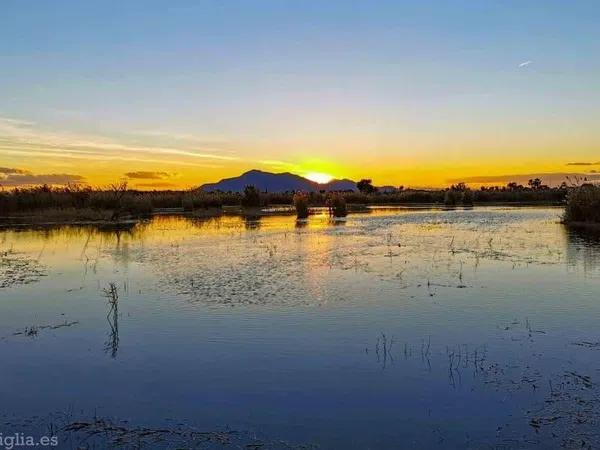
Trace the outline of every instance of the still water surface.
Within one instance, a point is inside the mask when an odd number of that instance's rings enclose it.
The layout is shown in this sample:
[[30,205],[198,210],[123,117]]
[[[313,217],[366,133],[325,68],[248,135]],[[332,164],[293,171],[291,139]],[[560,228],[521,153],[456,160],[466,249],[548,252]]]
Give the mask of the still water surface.
[[[425,210],[379,209],[351,216],[344,222],[332,223],[324,216],[315,216],[299,227],[291,217],[189,219],[184,217],[161,217],[120,230],[81,226],[9,229],[0,231],[0,360],[0,399],[4,432],[59,433],[63,448],[145,445],[149,448],[204,447],[363,449],[427,448],[556,448],[598,444],[600,357],[600,244],[592,237],[572,232],[559,223],[560,209],[487,207],[467,210]],[[106,298],[112,282],[119,300]]]

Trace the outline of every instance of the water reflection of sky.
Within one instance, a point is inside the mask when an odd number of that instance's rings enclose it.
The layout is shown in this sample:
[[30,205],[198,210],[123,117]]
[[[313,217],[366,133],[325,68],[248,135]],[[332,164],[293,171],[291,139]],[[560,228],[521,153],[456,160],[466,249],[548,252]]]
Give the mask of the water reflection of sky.
[[[597,333],[600,246],[592,236],[568,231],[558,222],[561,210],[538,208],[480,208],[468,210],[385,210],[349,216],[345,222],[331,224],[325,215],[314,216],[302,227],[290,215],[247,219],[231,216],[193,220],[182,217],[161,217],[123,229],[64,227],[0,232],[1,247],[13,257],[34,262],[43,272],[37,279],[0,289],[0,355],[4,362],[0,392],[5,412],[21,417],[41,416],[67,410],[81,416],[100,414],[158,428],[176,420],[207,430],[232,427],[272,439],[331,448],[396,448],[400,441],[414,448],[478,446],[514,442],[516,446],[551,445],[583,431],[558,420],[535,431],[530,411],[551,417],[546,400],[571,372],[596,376],[594,343],[600,339]],[[118,314],[110,307],[104,291],[113,282],[119,293]],[[37,326],[34,337],[26,332]]]

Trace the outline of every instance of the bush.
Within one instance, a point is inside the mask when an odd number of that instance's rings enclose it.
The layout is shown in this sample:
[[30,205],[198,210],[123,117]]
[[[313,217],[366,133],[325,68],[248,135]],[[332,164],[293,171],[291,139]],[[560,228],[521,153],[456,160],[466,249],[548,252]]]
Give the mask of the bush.
[[469,189],[465,189],[462,195],[462,204],[466,206],[472,206],[473,204],[473,192]]
[[452,206],[456,205],[457,201],[457,192],[451,189],[445,191],[444,198],[444,204],[447,206]]
[[293,197],[293,203],[295,207],[298,219],[305,219],[309,217],[308,199],[307,195],[303,193],[296,193]]
[[120,210],[125,213],[133,215],[143,215],[152,213],[153,208],[152,203],[149,197],[142,194],[127,194],[120,199]]
[[292,192],[277,192],[273,193],[265,193],[261,195],[261,204],[268,205],[288,205],[293,204],[293,199],[295,194]]
[[328,197],[327,205],[329,209],[330,216],[337,217],[346,217],[347,215],[346,201],[344,197],[340,194],[334,193]]
[[260,195],[258,190],[253,186],[245,186],[244,193],[241,202],[242,206],[247,207],[256,207],[260,206]]
[[579,187],[571,189],[568,194],[565,208],[564,219],[565,223],[583,222],[600,223],[600,186],[596,186],[589,184],[585,184]]
[[[221,208],[224,204],[225,195],[215,192],[207,193],[200,191],[187,192],[183,197],[182,202],[183,209],[187,211],[192,211],[196,209]],[[239,198],[235,203],[239,205]]]
[[183,197],[185,193],[178,191],[154,191],[150,192],[144,192],[143,195],[149,197],[153,208],[178,208],[183,206]]

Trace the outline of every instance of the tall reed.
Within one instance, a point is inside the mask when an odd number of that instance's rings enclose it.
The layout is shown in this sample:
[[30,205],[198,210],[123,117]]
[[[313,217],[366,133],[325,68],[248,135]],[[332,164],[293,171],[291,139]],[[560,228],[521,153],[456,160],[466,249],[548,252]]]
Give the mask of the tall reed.
[[567,198],[563,219],[565,223],[593,223],[600,224],[600,186],[589,184],[584,185],[570,189]]
[[295,207],[298,220],[299,219],[304,219],[308,218],[309,214],[308,202],[308,198],[306,194],[298,192],[299,193],[294,194],[293,203]]
[[337,218],[347,217],[347,210],[346,201],[342,194],[334,193],[329,195],[327,202],[328,207],[330,216]]

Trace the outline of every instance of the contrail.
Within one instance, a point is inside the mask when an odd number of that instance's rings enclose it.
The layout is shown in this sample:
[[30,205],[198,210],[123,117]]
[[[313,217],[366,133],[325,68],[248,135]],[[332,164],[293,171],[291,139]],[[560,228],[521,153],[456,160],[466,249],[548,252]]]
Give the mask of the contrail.
[[525,67],[533,63],[533,61],[529,60],[523,62],[518,65],[519,68]]

